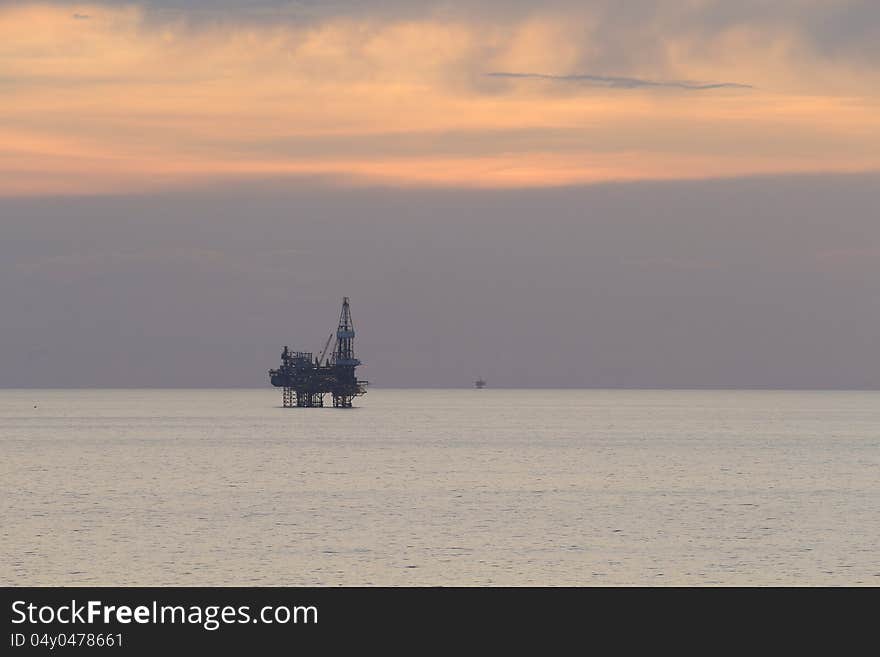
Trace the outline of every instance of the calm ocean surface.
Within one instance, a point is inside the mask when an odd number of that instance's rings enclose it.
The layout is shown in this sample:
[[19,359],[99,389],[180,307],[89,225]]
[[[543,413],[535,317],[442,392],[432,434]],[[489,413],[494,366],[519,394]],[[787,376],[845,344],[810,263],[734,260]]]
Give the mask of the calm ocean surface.
[[371,390],[356,409],[281,409],[277,390],[0,390],[0,485],[2,489],[0,536],[0,585],[571,585],[880,584],[880,392],[411,390]]

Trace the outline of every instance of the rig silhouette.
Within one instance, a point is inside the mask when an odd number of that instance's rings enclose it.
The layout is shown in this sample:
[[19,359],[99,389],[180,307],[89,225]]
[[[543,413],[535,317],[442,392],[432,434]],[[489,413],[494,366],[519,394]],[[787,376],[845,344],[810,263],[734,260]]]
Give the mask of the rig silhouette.
[[365,394],[368,382],[356,378],[355,368],[362,363],[354,355],[353,343],[355,334],[350,312],[349,297],[344,297],[336,335],[336,341],[331,356],[326,356],[333,334],[329,336],[320,357],[314,357],[312,352],[292,352],[287,345],[283,347],[280,368],[268,370],[271,385],[283,388],[283,407],[323,407],[325,394],[332,394],[333,408],[350,408],[355,397]]

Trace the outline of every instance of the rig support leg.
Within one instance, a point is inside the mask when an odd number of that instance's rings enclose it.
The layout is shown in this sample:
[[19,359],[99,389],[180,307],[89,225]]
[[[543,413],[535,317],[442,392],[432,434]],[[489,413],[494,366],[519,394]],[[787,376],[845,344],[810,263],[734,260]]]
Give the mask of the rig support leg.
[[296,391],[296,406],[306,408],[323,407],[323,397],[324,393],[318,392],[300,391]]
[[283,387],[283,408],[291,408],[295,406],[294,399],[294,393],[293,388],[289,387]]
[[333,393],[333,406],[336,408],[351,408],[352,406],[353,395],[345,394],[341,394]]

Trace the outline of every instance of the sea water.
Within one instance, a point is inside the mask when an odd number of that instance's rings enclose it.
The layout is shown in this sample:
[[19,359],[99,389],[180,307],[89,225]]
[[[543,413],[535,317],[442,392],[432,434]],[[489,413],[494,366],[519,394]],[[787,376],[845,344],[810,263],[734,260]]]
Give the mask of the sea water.
[[351,409],[283,409],[278,390],[0,390],[0,485],[3,494],[0,533],[0,585],[880,585],[880,392],[537,390],[487,390],[372,390]]

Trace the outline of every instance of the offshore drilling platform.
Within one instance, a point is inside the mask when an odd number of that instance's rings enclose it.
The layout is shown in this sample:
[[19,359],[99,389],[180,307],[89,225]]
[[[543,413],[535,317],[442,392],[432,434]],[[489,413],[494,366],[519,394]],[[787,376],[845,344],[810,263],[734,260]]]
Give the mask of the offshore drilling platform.
[[356,379],[355,368],[362,363],[354,356],[353,343],[355,333],[350,314],[349,299],[345,296],[336,333],[336,340],[332,354],[327,358],[327,353],[333,334],[329,336],[320,357],[313,357],[313,352],[294,352],[284,345],[279,368],[268,370],[271,385],[283,388],[283,407],[324,407],[324,395],[331,394],[334,408],[351,408],[354,397],[365,394],[368,382]]

